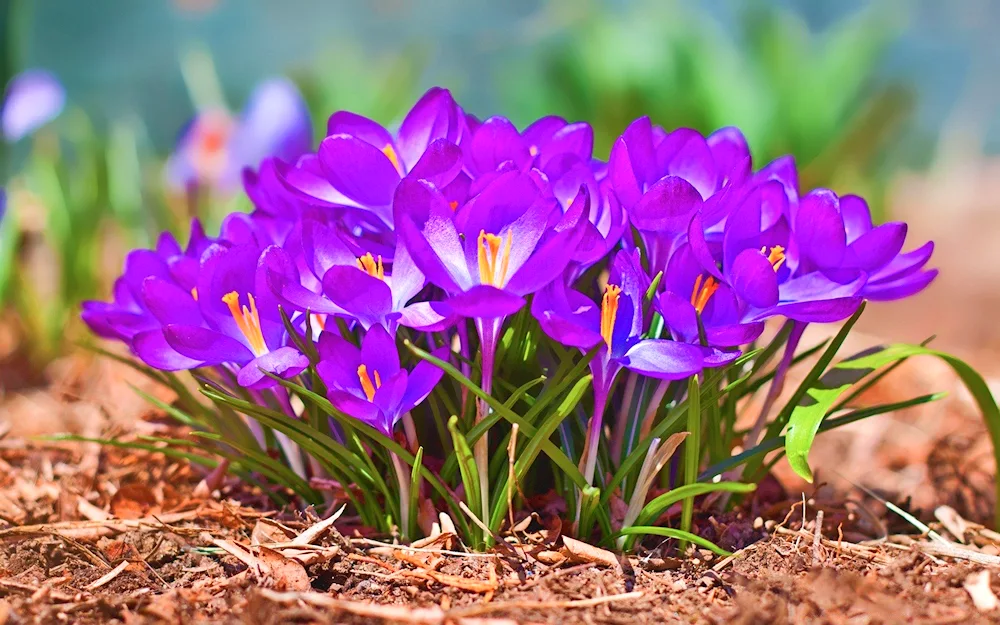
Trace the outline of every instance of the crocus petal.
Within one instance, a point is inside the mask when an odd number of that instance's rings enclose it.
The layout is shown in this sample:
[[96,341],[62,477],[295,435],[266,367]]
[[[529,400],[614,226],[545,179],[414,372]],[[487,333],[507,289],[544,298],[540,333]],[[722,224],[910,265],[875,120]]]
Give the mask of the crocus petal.
[[844,222],[848,243],[852,242],[873,228],[873,224],[869,208],[864,199],[854,195],[847,195],[840,198],[840,209]]
[[511,161],[519,168],[523,167],[529,163],[531,159],[528,147],[514,125],[507,119],[500,117],[491,117],[480,126],[473,135],[469,146],[469,156],[471,164],[475,171],[479,173],[487,173],[496,170],[497,166],[506,161]]
[[247,388],[261,388],[273,386],[276,382],[262,372],[264,371],[285,378],[291,378],[302,372],[309,364],[309,359],[293,347],[285,346],[269,352],[252,360],[240,370],[237,376],[237,380],[240,385]]
[[872,272],[886,265],[899,254],[905,241],[907,225],[901,222],[893,222],[880,225],[861,235],[848,246],[843,261],[844,265]]
[[1,110],[3,136],[9,141],[17,141],[58,116],[64,107],[66,94],[62,85],[52,73],[38,69],[31,69],[14,76],[6,88]]
[[378,429],[388,436],[391,432],[386,432],[383,424],[384,420],[380,410],[372,403],[347,392],[339,390],[330,390],[327,396],[335,408],[344,413]]
[[364,206],[376,208],[387,207],[391,204],[394,191],[400,179],[400,175],[388,157],[379,149],[366,142],[349,135],[340,134],[328,137],[321,142],[318,154],[325,174],[334,188]]
[[623,366],[634,372],[658,379],[673,380],[683,379],[702,371],[704,359],[702,350],[697,346],[668,340],[648,339],[639,341],[628,349],[621,361]]
[[678,128],[670,133],[656,148],[657,168],[661,171],[688,181],[698,192],[701,198],[708,198],[719,186],[719,177],[711,151],[704,137],[698,132],[689,128]]
[[131,343],[132,350],[144,363],[156,369],[170,371],[189,370],[202,366],[204,362],[180,354],[167,343],[162,328],[138,333],[134,336]]
[[808,323],[830,323],[844,320],[849,317],[855,312],[862,301],[862,297],[846,297],[841,298],[796,302],[781,304],[767,311],[754,315],[755,319],[761,320],[774,315],[781,315],[793,320]]
[[383,281],[354,266],[331,267],[322,280],[324,293],[331,302],[358,320],[365,328],[381,322],[392,310],[392,296],[389,286]]
[[374,325],[367,331],[361,345],[361,362],[367,366],[370,375],[374,376],[374,372],[378,372],[382,378],[387,378],[396,374],[400,369],[399,355],[394,340],[388,333],[386,329],[379,325]]
[[722,176],[721,182],[741,181],[748,175],[751,167],[751,157],[748,144],[742,132],[737,127],[725,127],[714,132],[706,139],[717,167]]
[[190,358],[210,364],[234,363],[242,365],[251,360],[255,357],[248,347],[241,342],[224,334],[203,327],[179,325],[166,325],[163,331],[167,343],[178,352]]
[[675,176],[668,176],[653,184],[649,189],[629,212],[630,221],[639,229],[653,231],[660,233],[682,233],[689,223],[693,214],[702,205],[702,197],[697,189],[685,179]]
[[457,314],[463,317],[481,319],[490,319],[508,316],[520,310],[526,302],[522,297],[490,285],[476,285],[466,291],[450,297],[447,302],[450,308]]
[[457,104],[448,90],[435,87],[427,91],[407,114],[400,126],[396,143],[399,149],[399,154],[406,166],[412,169],[429,145],[437,139],[445,139],[457,145],[465,130],[466,126],[463,112]]
[[692,255],[697,259],[702,269],[712,275],[718,280],[723,281],[724,277],[707,239],[705,233],[703,219],[701,214],[697,213],[693,216],[688,229],[688,241],[690,245]]
[[822,188],[811,192],[801,200],[795,220],[796,239],[801,253],[821,267],[836,267],[841,261],[845,253],[846,245],[846,235],[845,226],[839,210],[838,197],[832,192]]
[[730,270],[729,275],[732,287],[739,295],[743,299],[752,306],[758,308],[766,308],[777,304],[779,299],[779,289],[776,274],[770,262],[758,250],[746,249],[736,257]]
[[416,164],[412,168],[409,175],[413,178],[425,180],[440,189],[445,187],[455,179],[462,169],[463,165],[462,159],[463,155],[461,148],[445,139],[439,139],[430,144],[420,157]]
[[191,293],[166,280],[154,277],[149,277],[143,282],[142,295],[143,303],[153,316],[163,324],[199,325],[203,323],[199,307]]
[[892,261],[871,275],[870,281],[879,283],[900,278],[912,274],[924,266],[931,258],[934,248],[934,242],[928,242],[916,250],[897,255]]
[[456,316],[446,302],[416,302],[400,310],[399,324],[421,331],[435,332],[444,330],[455,324]]
[[389,145],[390,149],[394,144],[391,134],[380,124],[366,117],[347,111],[339,111],[331,115],[327,124],[327,136],[340,135],[350,135],[375,147],[381,151]]
[[860,292],[865,298],[875,301],[886,301],[906,298],[926,288],[938,275],[938,270],[934,269],[912,274],[903,278],[882,283],[869,284]]
[[[431,392],[440,380],[444,372],[438,367],[426,361],[420,361],[408,375],[407,384],[400,408],[400,412],[407,412],[423,401]],[[446,346],[436,350],[432,353],[435,357],[447,361],[450,354]]]
[[338,335],[328,331],[321,333],[317,348],[320,358],[317,371],[328,388],[353,389],[360,391],[360,385],[357,371],[362,362],[360,349]]

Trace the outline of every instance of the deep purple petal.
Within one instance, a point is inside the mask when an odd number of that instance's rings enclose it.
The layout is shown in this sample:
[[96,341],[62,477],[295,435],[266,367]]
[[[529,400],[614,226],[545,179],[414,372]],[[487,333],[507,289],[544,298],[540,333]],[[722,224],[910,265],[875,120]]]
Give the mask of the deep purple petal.
[[391,148],[394,144],[392,136],[382,125],[366,117],[347,111],[339,111],[331,115],[327,124],[327,137],[340,134],[353,136],[375,147],[381,151],[387,146]]
[[473,134],[469,147],[470,164],[476,173],[486,173],[494,171],[502,162],[511,161],[519,168],[526,166],[532,159],[527,145],[514,125],[507,119],[500,117],[490,117]]
[[163,331],[167,343],[178,352],[190,358],[210,364],[235,363],[242,365],[254,358],[250,349],[241,342],[222,333],[201,327],[178,325],[166,325]]
[[131,345],[133,352],[146,364],[160,370],[174,371],[194,369],[203,365],[202,361],[187,357],[179,353],[167,343],[162,328],[138,333],[133,337]]
[[832,192],[824,189],[816,189],[801,199],[795,222],[795,232],[800,251],[803,255],[821,267],[836,267],[843,259],[846,247],[846,236],[845,225],[840,213],[838,197]]
[[667,340],[647,339],[638,342],[629,348],[622,359],[622,365],[634,372],[658,379],[673,380],[683,379],[702,371],[705,356],[699,346]]
[[698,190],[685,179],[675,176],[668,176],[654,183],[633,208],[629,212],[630,220],[638,229],[655,231],[659,234],[670,233],[682,233],[689,224],[693,214],[702,205],[702,198]]
[[938,269],[934,269],[912,274],[905,277],[885,282],[869,284],[861,291],[861,295],[868,299],[875,301],[886,301],[906,298],[926,288],[938,275]]
[[[408,375],[407,384],[400,409],[403,412],[409,411],[425,399],[440,380],[443,374],[443,370],[426,361],[420,361]],[[440,359],[447,361],[449,357],[448,349],[444,347],[434,351],[432,355]]]
[[393,194],[400,179],[400,175],[388,157],[379,149],[366,142],[348,135],[341,134],[328,137],[321,142],[318,153],[325,174],[333,187],[346,196],[367,207],[388,207],[392,201]]
[[738,295],[753,307],[760,308],[766,308],[776,305],[779,300],[779,289],[776,275],[773,267],[766,257],[757,250],[746,249],[736,257],[728,273],[731,281],[731,285]]
[[861,235],[848,246],[843,261],[844,265],[870,272],[874,272],[886,265],[899,254],[905,241],[907,230],[907,224],[900,222],[893,222],[880,225]]
[[439,139],[445,139],[452,143],[458,144],[464,133],[466,126],[464,114],[448,90],[435,87],[427,91],[413,107],[401,123],[396,144],[399,149],[399,154],[406,166],[412,170],[415,164],[430,144]]
[[384,281],[372,276],[355,266],[340,266],[331,268],[323,278],[324,293],[331,302],[358,320],[366,329],[373,324],[381,323],[392,311],[392,294],[389,287]]
[[658,170],[667,174],[682,178],[690,183],[698,192],[701,198],[708,198],[719,186],[719,176],[712,153],[704,137],[697,131],[687,128],[678,128],[670,133],[656,148]]
[[199,307],[191,292],[186,291],[173,283],[156,277],[149,277],[144,281],[142,291],[142,300],[148,310],[161,324],[201,325],[203,321]]
[[456,314],[467,318],[490,319],[508,316],[520,310],[525,305],[525,299],[515,294],[487,285],[476,285],[461,293],[454,295],[448,299],[447,303]]
[[462,169],[463,165],[463,152],[458,146],[444,139],[440,139],[433,142],[421,156],[409,173],[410,177],[427,181],[440,189],[445,187],[452,182]]
[[276,382],[264,374],[262,370],[284,378],[291,378],[302,372],[309,364],[309,359],[293,347],[286,346],[269,352],[252,360],[239,371],[237,381],[241,386],[249,388],[261,388],[273,386]]
[[383,379],[395,375],[400,369],[400,363],[395,341],[381,325],[374,325],[367,331],[361,345],[361,362],[368,367],[369,375],[374,376],[374,372],[378,372]]
[[860,197],[853,195],[847,195],[840,198],[840,209],[844,223],[848,242],[852,242],[873,228],[873,224],[869,208],[865,200]]
[[751,168],[752,161],[748,144],[742,132],[737,127],[724,127],[712,133],[707,139],[707,143],[710,149],[716,165],[722,177],[720,183],[741,181],[747,177]]
[[375,404],[344,391],[332,390],[328,392],[328,398],[335,408],[344,413],[378,429],[389,437],[392,433],[386,431],[383,423],[384,418],[381,412]]

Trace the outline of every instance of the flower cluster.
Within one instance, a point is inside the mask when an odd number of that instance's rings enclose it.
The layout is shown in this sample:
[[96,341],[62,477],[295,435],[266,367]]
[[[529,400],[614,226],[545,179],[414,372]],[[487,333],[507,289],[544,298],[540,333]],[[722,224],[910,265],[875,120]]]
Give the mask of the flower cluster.
[[[689,128],[666,131],[642,117],[631,124],[614,144],[608,163],[594,158],[592,127],[547,116],[520,130],[503,116],[480,120],[465,112],[444,88],[427,91],[394,131],[350,111],[333,114],[318,149],[289,161],[270,157],[242,176],[254,213],[230,215],[214,239],[194,224],[186,248],[165,233],[153,250],[132,251],[110,302],[86,302],[82,317],[96,334],[124,341],[147,365],[166,370],[210,368],[252,392],[275,388],[274,376],[289,378],[313,368],[334,407],[392,436],[397,424],[429,395],[443,372],[425,361],[407,371],[400,359],[401,334],[460,364],[468,375],[477,365],[483,391],[492,392],[495,354],[512,317],[524,309],[551,340],[592,355],[594,406],[580,468],[593,479],[597,444],[612,383],[623,368],[646,378],[677,381],[730,362],[762,333],[766,319],[782,316],[800,324],[844,320],[865,300],[902,298],[923,289],[937,273],[926,268],[933,244],[904,253],[905,223],[873,224],[865,200],[820,189],[801,195],[794,160],[783,157],[755,171],[747,143],[738,129],[726,127],[706,137]],[[300,337],[316,342],[315,354],[302,353]]]

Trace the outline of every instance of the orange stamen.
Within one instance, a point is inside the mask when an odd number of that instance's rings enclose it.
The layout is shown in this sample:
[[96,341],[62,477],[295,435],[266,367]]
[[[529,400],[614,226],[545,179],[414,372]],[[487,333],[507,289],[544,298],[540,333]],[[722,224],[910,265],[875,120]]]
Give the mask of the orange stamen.
[[397,154],[391,144],[386,144],[381,150],[390,161],[401,177],[405,173],[402,168]]
[[612,338],[618,310],[621,289],[618,285],[608,284],[606,287],[601,306],[601,320],[600,333],[610,351],[611,348]]
[[702,314],[710,299],[719,288],[719,283],[715,280],[713,276],[708,276],[703,283],[702,275],[698,275],[695,282],[690,301],[698,314]]
[[193,287],[191,290],[191,294],[194,300],[198,302],[198,294],[197,287]]
[[358,267],[371,276],[384,281],[385,277],[383,263],[381,255],[378,256],[377,261],[370,252],[357,259]]
[[[480,275],[480,282],[485,285],[501,286],[505,283],[509,265],[510,252],[512,243],[512,233],[508,233],[506,242],[499,236],[481,231],[478,238],[478,260]],[[504,247],[501,255],[501,243]],[[497,265],[499,259],[500,263],[499,269]]]
[[362,389],[367,397],[368,401],[373,401],[377,389],[381,387],[381,380],[378,372],[374,370],[374,383],[368,372],[366,365],[362,364],[358,368],[357,372]]
[[261,331],[259,314],[252,294],[247,294],[250,306],[240,307],[238,293],[234,291],[225,295],[222,299],[227,305],[239,329],[248,342],[254,355],[258,357],[269,352]]
[[785,248],[779,245],[772,246],[768,253],[766,246],[761,248],[761,253],[763,254],[767,253],[767,260],[772,265],[773,269],[777,272],[786,259]]
[[450,207],[452,211],[456,211],[458,207],[459,203],[457,200],[454,200],[449,202],[449,207]]

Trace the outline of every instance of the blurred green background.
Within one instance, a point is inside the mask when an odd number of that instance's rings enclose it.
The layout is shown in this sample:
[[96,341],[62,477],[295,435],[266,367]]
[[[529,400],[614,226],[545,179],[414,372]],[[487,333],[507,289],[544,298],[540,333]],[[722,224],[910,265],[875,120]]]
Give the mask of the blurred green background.
[[[974,137],[968,149],[990,152],[1000,147],[996,110],[1000,95],[992,74],[1000,55],[993,33],[1000,24],[1000,3],[989,0],[838,1],[522,0],[378,0],[372,1],[136,0],[0,0],[4,78],[30,66],[51,70],[67,88],[67,108],[57,120],[33,136],[2,148],[11,208],[0,229],[0,296],[22,339],[20,349],[31,363],[43,363],[62,352],[76,336],[73,323],[81,299],[105,296],[129,247],[150,244],[162,228],[183,232],[192,207],[163,188],[163,162],[200,102],[217,90],[235,112],[259,80],[279,73],[293,77],[309,103],[318,139],[330,112],[347,108],[391,125],[428,86],[447,85],[466,109],[480,116],[503,113],[521,125],[551,113],[591,122],[597,131],[597,155],[605,158],[613,140],[632,119],[645,113],[667,128],[689,125],[705,132],[738,124],[749,138],[757,167],[780,154],[793,153],[802,169],[803,185],[864,194],[884,217],[886,186],[901,169],[927,167],[946,132]],[[246,201],[220,192],[196,207],[209,224]]]

